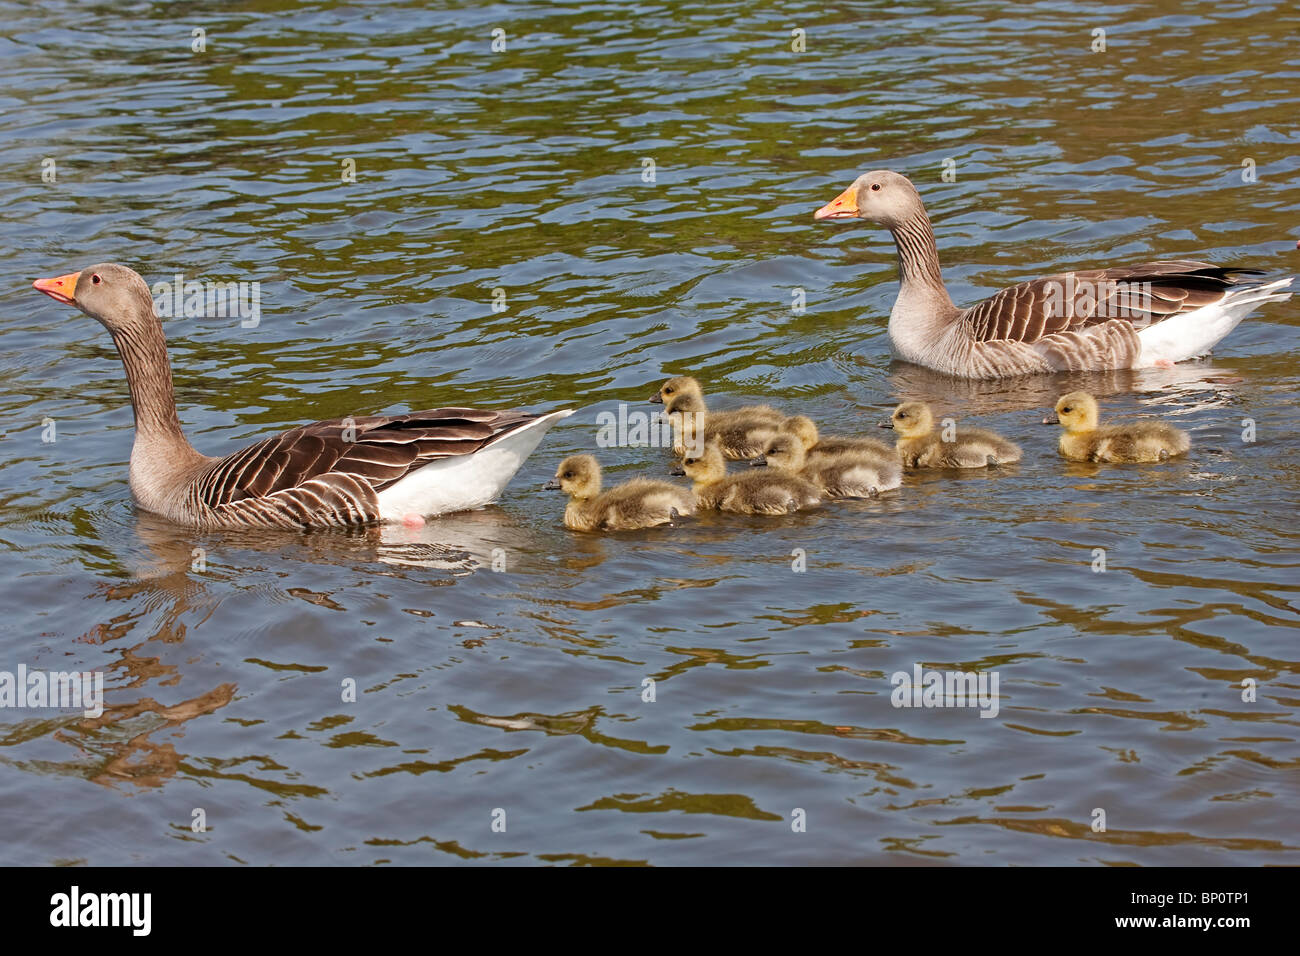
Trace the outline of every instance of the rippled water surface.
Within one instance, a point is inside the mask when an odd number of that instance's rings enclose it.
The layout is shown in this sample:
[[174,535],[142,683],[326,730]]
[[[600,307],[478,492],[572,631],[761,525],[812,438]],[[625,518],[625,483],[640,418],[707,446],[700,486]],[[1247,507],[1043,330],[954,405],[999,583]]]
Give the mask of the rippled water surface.
[[[0,0],[0,607],[0,669],[102,670],[106,711],[0,710],[0,840],[5,863],[328,864],[511,863],[1300,864],[1300,765],[1298,304],[1275,304],[1248,319],[1208,361],[1163,371],[964,385],[890,362],[884,325],[896,286],[890,237],[868,225],[813,224],[810,214],[863,170],[888,166],[913,176],[928,202],[956,301],[1065,267],[1185,257],[1295,272],[1300,178],[1300,17],[1289,2],[855,4],[851,3],[31,3]],[[212,454],[312,419],[449,404],[579,409],[530,458],[499,505],[413,530],[305,535],[195,534],[134,510],[125,483],[132,419],[117,353],[97,323],[30,290],[30,281],[105,260],[127,262],[153,282],[173,276],[261,282],[261,324],[220,317],[167,320],[182,420],[196,446]],[[869,429],[905,396],[1001,430],[1027,448],[1024,462],[986,474],[910,478],[899,492],[781,519],[709,518],[673,528],[606,537],[567,533],[556,494],[540,490],[561,455],[595,449],[597,413],[643,400],[667,374],[698,374],[719,406],[769,400],[842,433]],[[1090,387],[1115,415],[1155,413],[1192,431],[1191,456],[1159,467],[1065,465],[1040,419],[1059,393]],[[998,675],[999,712],[892,707],[890,675],[916,666]],[[599,449],[611,478],[667,472],[662,449]]]

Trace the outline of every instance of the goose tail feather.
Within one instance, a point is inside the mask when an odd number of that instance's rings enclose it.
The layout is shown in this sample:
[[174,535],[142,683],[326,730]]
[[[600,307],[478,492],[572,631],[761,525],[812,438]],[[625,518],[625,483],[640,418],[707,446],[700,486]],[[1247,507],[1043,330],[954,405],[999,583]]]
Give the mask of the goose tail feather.
[[1289,288],[1296,277],[1292,276],[1263,284],[1243,286],[1229,290],[1220,301],[1196,310],[1173,316],[1138,331],[1141,352],[1133,367],[1139,368],[1166,365],[1205,355],[1250,313],[1263,303],[1289,300],[1292,294]]

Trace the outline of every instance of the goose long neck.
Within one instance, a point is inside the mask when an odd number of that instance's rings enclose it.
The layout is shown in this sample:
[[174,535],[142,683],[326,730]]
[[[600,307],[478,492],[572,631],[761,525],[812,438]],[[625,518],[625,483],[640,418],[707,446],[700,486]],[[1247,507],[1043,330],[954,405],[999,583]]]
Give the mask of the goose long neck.
[[193,451],[181,429],[175,401],[171,371],[164,334],[158,321],[151,317],[147,320],[112,330],[111,334],[124,366],[131,397],[138,441],[159,442]]
[[923,209],[918,209],[909,217],[893,227],[891,231],[896,243],[901,280],[901,292],[906,293],[923,292],[930,296],[941,296],[943,302],[951,306],[951,300],[943,283],[936,241],[929,219]]

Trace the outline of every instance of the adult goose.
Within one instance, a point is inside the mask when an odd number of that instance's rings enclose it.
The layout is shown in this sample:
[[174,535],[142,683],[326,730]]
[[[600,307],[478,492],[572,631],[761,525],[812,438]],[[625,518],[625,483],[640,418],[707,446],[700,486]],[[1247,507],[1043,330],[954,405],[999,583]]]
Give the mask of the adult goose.
[[993,379],[1031,373],[1101,370],[1163,366],[1205,354],[1259,304],[1288,299],[1292,276],[1265,284],[1240,282],[1233,274],[1260,274],[1255,270],[1222,267],[1191,260],[1162,261],[1054,275],[1013,285],[964,310],[954,305],[943,283],[934,234],[919,193],[906,176],[880,169],[860,176],[849,188],[814,214],[814,220],[864,219],[889,228],[896,243],[901,279],[888,327],[893,350],[898,358],[955,376],[974,379]]
[[550,426],[573,410],[537,415],[516,411],[444,408],[393,416],[369,416],[312,423],[271,437],[221,459],[204,456],[193,448],[180,428],[164,334],[148,286],[136,272],[122,265],[104,263],[78,272],[34,282],[34,287],[59,302],[74,305],[107,327],[124,365],[135,418],[135,437],[129,464],[130,489],[139,506],[181,524],[204,529],[253,527],[306,528],[400,521],[415,525],[427,516],[479,507],[495,500]]

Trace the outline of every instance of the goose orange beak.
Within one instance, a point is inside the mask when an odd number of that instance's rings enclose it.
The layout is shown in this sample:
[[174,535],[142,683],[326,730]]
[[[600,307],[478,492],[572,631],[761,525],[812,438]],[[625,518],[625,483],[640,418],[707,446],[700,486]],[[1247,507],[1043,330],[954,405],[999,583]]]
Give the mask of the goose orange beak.
[[32,285],[35,289],[53,298],[57,301],[70,304],[75,304],[74,294],[80,272],[76,272],[52,278],[36,280]]
[[856,189],[851,186],[836,198],[822,207],[814,213],[814,221],[833,219],[856,218],[859,212]]

